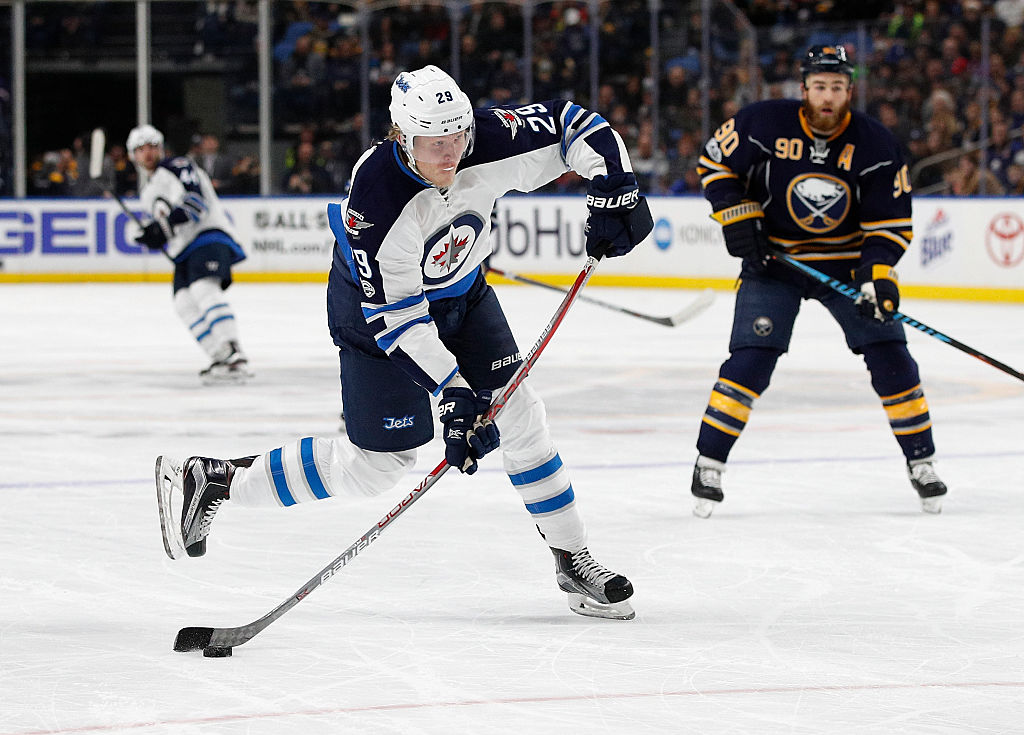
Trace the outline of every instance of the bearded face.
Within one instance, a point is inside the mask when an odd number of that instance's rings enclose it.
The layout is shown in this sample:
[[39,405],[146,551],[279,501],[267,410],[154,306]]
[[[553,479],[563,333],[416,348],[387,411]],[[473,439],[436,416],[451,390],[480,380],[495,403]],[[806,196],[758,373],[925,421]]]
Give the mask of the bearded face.
[[852,85],[847,75],[836,73],[818,73],[808,75],[804,81],[802,97],[804,114],[811,128],[817,132],[827,135],[835,130],[845,118],[850,109],[852,97]]

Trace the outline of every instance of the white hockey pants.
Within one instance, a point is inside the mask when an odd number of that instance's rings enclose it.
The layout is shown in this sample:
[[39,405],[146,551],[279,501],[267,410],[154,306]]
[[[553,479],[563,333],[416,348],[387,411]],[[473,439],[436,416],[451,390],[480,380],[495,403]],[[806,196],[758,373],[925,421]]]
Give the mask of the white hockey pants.
[[[301,502],[340,495],[373,496],[392,489],[415,464],[417,453],[415,449],[398,452],[374,452],[355,447],[345,436],[331,440],[312,437],[305,437],[258,457],[249,468],[240,467],[235,472],[230,489],[231,500],[243,506],[289,506]],[[578,512],[568,475],[550,438],[543,403],[526,382],[517,389],[498,417],[504,468],[549,546],[575,551],[586,545],[586,530]]]
[[219,279],[211,277],[198,280],[174,293],[174,308],[179,317],[199,344],[211,359],[215,361],[226,358],[231,351],[230,342],[239,343],[238,331],[234,313],[221,288]]

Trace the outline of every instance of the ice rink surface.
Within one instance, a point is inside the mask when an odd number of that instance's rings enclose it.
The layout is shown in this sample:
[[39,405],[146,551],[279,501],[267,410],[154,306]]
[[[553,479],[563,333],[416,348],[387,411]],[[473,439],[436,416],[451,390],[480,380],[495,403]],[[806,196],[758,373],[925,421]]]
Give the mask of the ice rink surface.
[[[805,304],[792,345],[735,449],[724,477],[726,500],[707,521],[692,516],[689,486],[699,422],[727,345],[733,295],[721,291],[709,311],[674,330],[578,302],[530,378],[547,403],[551,431],[570,472],[596,559],[632,578],[637,617],[625,623],[571,614],[554,582],[553,561],[494,457],[472,478],[449,473],[349,566],[227,659],[171,651],[179,627],[244,625],[274,608],[388,512],[444,455],[438,439],[421,450],[416,470],[395,489],[372,499],[339,498],[286,509],[252,510],[225,505],[215,520],[206,558],[170,561],[161,547],[152,474],[156,454],[234,456],[264,452],[304,435],[338,436],[337,358],[324,323],[324,286],[239,283],[230,290],[256,379],[244,387],[202,387],[196,377],[206,360],[174,317],[166,284],[2,285],[0,297],[0,734],[77,733],[276,735],[283,733],[1020,733],[1024,724],[1024,383],[917,331],[908,335],[929,399],[940,460],[936,469],[951,489],[941,516],[923,515],[867,373],[819,304]],[[1024,368],[1024,306],[905,300],[905,312],[1019,369]],[[559,295],[531,286],[498,286],[524,352],[559,304]],[[696,292],[588,287],[585,293],[639,310],[669,315],[696,297]]]

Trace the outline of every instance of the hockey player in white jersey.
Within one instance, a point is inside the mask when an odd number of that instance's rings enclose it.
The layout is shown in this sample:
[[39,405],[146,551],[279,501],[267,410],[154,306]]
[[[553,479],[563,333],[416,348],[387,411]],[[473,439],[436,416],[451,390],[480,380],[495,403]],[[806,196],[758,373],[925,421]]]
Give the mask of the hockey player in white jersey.
[[183,463],[165,457],[157,458],[157,485],[165,548],[170,557],[202,556],[213,516],[223,501],[245,506],[282,506],[339,495],[372,496],[392,488],[415,463],[417,450],[434,436],[431,395],[438,397],[448,464],[472,475],[481,457],[501,445],[505,472],[554,556],[557,585],[569,595],[570,608],[581,615],[632,619],[632,585],[626,577],[607,569],[591,556],[572,483],[548,431],[544,406],[527,379],[512,395],[494,424],[479,420],[489,407],[491,392],[501,389],[521,365],[521,355],[500,306],[480,267],[489,252],[490,213],[496,199],[510,190],[531,191],[572,169],[589,180],[587,252],[607,247],[606,256],[624,256],[654,227],[646,200],[640,194],[622,140],[601,116],[566,100],[475,110],[451,76],[433,66],[399,74],[390,91],[392,127],[388,138],[363,154],[354,169],[348,200],[328,207],[328,218],[337,240],[328,287],[328,323],[339,354],[347,439],[305,437],[261,455],[232,461],[193,456]]
[[199,373],[204,383],[243,382],[250,376],[247,358],[240,345],[235,315],[224,293],[232,281],[231,267],[247,257],[236,241],[233,228],[206,173],[186,156],[165,158],[163,134],[151,125],[142,125],[131,129],[127,141],[128,155],[140,171],[140,181],[144,183],[140,195],[141,205],[151,218],[135,241],[153,250],[163,250],[174,263],[173,289],[175,310],[194,338],[211,359],[211,364]]

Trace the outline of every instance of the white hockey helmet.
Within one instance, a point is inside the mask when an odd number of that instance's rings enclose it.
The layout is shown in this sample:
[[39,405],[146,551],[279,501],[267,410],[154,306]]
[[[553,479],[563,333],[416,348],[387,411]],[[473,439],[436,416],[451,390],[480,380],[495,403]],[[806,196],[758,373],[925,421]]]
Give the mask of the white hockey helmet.
[[467,145],[462,157],[469,155],[473,149],[474,113],[470,100],[450,75],[432,64],[419,69],[400,73],[392,85],[391,92],[390,114],[393,123],[401,133],[400,143],[410,158],[414,159],[413,144],[417,136],[432,137],[449,135],[462,131],[467,131]]
[[129,133],[126,144],[127,152],[130,160],[135,161],[134,153],[136,149],[146,144],[150,144],[163,149],[164,143],[164,137],[162,133],[150,124],[145,124],[133,128]]

